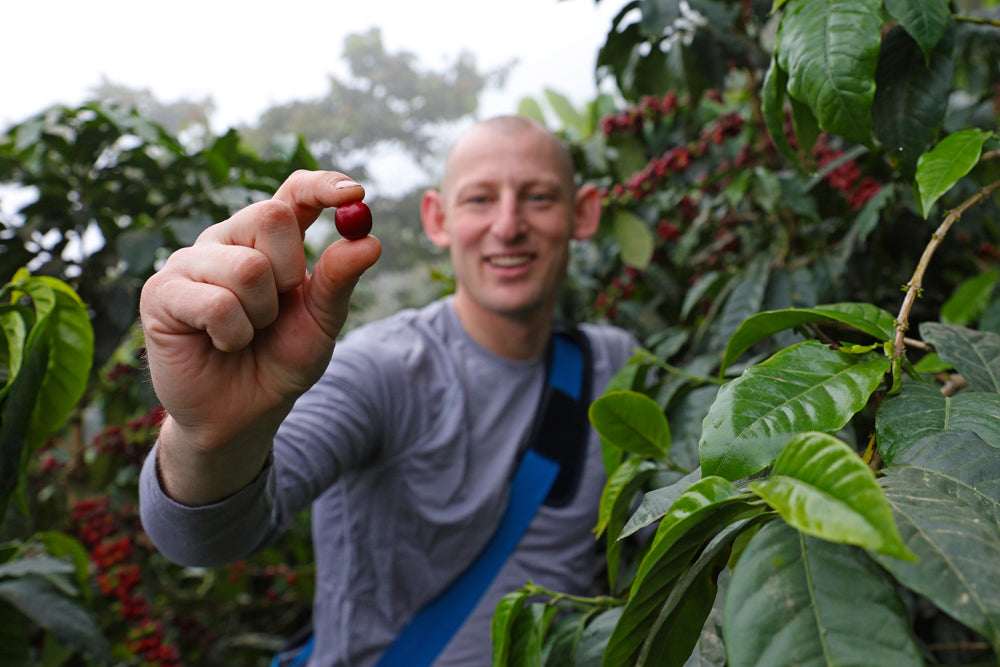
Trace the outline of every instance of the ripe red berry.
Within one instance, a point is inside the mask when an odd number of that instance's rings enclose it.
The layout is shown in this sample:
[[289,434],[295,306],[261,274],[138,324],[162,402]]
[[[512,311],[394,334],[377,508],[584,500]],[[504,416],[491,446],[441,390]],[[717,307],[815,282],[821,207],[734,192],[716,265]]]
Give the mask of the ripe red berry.
[[358,201],[337,207],[334,218],[337,230],[345,239],[356,240],[363,238],[369,234],[372,228],[372,215],[370,209],[364,202]]

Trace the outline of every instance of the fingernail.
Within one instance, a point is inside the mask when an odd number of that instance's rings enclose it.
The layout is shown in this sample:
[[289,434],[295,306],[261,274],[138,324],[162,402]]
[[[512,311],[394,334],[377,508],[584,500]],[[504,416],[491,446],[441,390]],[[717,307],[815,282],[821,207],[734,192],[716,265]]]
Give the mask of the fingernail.
[[359,187],[359,184],[353,181],[349,180],[342,180],[335,183],[335,189],[343,189],[351,187]]

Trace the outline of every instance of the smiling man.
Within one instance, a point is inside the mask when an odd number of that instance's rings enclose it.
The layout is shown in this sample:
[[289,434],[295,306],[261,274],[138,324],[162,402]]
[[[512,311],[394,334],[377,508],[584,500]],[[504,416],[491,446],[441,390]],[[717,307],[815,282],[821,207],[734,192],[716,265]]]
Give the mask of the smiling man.
[[566,272],[570,239],[585,240],[595,233],[600,219],[600,197],[592,185],[574,188],[573,166],[567,149],[544,129],[517,117],[500,117],[474,127],[455,144],[447,161],[442,192],[430,191],[424,195],[421,212],[426,232],[434,243],[449,250],[457,287],[454,306],[464,327],[478,342],[502,356],[525,360],[539,355],[547,340],[560,284]]
[[[441,190],[426,192],[420,209],[425,231],[434,243],[449,250],[456,282],[454,295],[355,329],[335,345],[354,283],[380,252],[376,238],[337,242],[324,252],[311,275],[305,275],[301,234],[323,208],[360,200],[364,191],[342,174],[294,173],[270,201],[252,206],[206,231],[193,247],[177,252],[144,287],[141,308],[152,380],[168,415],[141,479],[142,516],[147,532],[164,554],[181,564],[209,566],[243,558],[276,537],[296,514],[311,504],[317,577],[313,624],[315,643],[308,665],[375,665],[407,624],[471,565],[501,523],[544,387],[558,291],[566,272],[571,240],[587,240],[598,228],[601,204],[593,186],[576,187],[568,149],[543,127],[520,117],[500,117],[478,123],[459,139],[449,155]],[[472,611],[436,658],[435,665],[491,665],[490,620],[499,597],[529,581],[567,593],[590,594],[602,563],[592,531],[605,478],[598,436],[588,429],[572,491],[558,504],[543,505]],[[618,328],[582,324],[592,361],[591,401],[630,355],[636,341]]]

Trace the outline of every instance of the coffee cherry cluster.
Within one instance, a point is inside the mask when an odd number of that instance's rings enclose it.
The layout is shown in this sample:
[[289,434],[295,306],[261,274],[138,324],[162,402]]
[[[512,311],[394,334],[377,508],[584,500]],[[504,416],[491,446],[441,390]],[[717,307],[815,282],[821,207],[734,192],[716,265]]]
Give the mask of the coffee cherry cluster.
[[139,562],[140,556],[148,556],[148,548],[139,547],[134,536],[141,533],[138,523],[137,509],[131,504],[127,504],[117,511],[112,510],[109,495],[102,495],[77,501],[72,507],[71,525],[79,539],[88,550],[99,590],[125,627],[130,629],[124,639],[125,646],[146,664],[161,665],[169,667],[180,665],[180,654],[177,647],[167,642],[163,623],[153,619],[151,605],[140,589],[142,571]]
[[617,302],[630,300],[636,296],[635,292],[642,278],[642,272],[632,267],[625,267],[620,275],[613,278],[606,289],[595,296],[594,307],[598,316],[603,317],[610,321],[615,321],[618,315]]
[[676,111],[678,99],[675,93],[671,92],[660,98],[650,96],[643,98],[638,105],[625,109],[619,113],[604,117],[600,122],[600,129],[606,136],[610,136],[617,132],[635,132],[642,129],[647,119],[656,120],[662,116],[670,116]]
[[[698,140],[685,145],[674,146],[648,162],[646,166],[631,176],[623,183],[615,184],[610,190],[606,188],[601,191],[602,199],[605,204],[614,203],[624,204],[636,200],[641,200],[660,189],[665,180],[687,170],[693,162],[708,155],[712,145],[719,145],[728,139],[738,136],[744,127],[744,120],[737,112],[729,112],[717,118],[702,129]],[[734,165],[730,162],[720,159],[715,168],[716,173],[728,171]],[[743,157],[740,163],[745,163],[747,158]]]
[[[824,180],[831,188],[842,193],[847,199],[849,207],[853,210],[858,210],[881,190],[883,185],[870,176],[863,176],[860,168],[856,161],[849,160],[828,171],[824,176]],[[840,149],[835,149],[830,146],[827,135],[822,135],[814,145],[812,152],[813,157],[817,159],[817,165],[820,170],[843,156],[845,151]]]

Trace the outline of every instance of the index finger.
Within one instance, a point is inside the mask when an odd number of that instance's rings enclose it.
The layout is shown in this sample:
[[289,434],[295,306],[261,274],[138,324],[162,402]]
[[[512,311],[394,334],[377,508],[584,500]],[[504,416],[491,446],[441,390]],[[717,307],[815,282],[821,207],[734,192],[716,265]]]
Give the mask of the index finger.
[[274,194],[273,198],[282,201],[291,207],[303,233],[319,216],[325,208],[336,207],[363,199],[365,193],[363,187],[341,173],[329,171],[312,171],[300,170],[291,174]]

